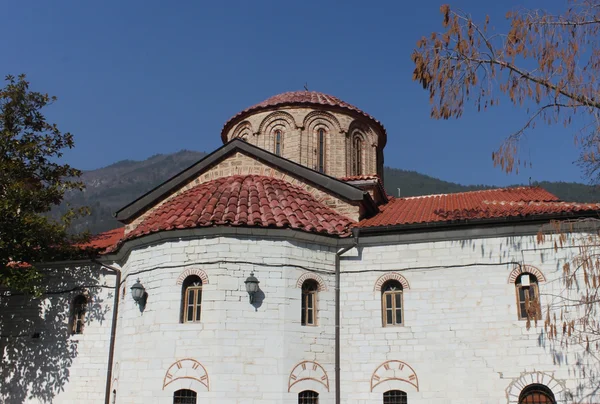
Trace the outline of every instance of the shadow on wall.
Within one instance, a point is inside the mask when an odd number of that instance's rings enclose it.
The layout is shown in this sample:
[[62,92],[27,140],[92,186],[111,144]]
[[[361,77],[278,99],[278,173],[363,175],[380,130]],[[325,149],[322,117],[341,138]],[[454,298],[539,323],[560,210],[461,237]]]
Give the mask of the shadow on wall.
[[255,311],[259,311],[258,310],[262,305],[266,297],[264,292],[259,288],[254,297],[254,301],[250,304],[255,308]]
[[[52,269],[46,270],[46,293],[39,298],[28,295],[0,291],[0,353],[2,357],[2,366],[0,370],[0,402],[8,404],[18,404],[30,400],[45,402],[52,402],[57,393],[64,389],[71,376],[71,366],[78,353],[80,335],[72,335],[70,320],[73,298],[84,293],[87,297],[87,307],[84,328],[91,323],[103,323],[109,313],[101,293],[104,288],[100,284],[100,272],[97,266],[87,267]],[[108,302],[112,303],[113,291],[105,295]],[[109,282],[111,274],[107,273]]]
[[[581,293],[585,283],[582,277],[574,282],[570,288],[565,282],[565,275],[542,286],[539,294],[549,300],[542,308],[542,318],[536,321],[532,320],[530,329],[521,323],[523,336],[535,337],[538,346],[544,350],[550,357],[553,365],[566,370],[569,377],[575,380],[574,388],[568,389],[560,378],[551,389],[559,393],[556,398],[558,403],[566,403],[583,404],[600,402],[600,328],[594,320],[589,333],[585,332],[585,314],[577,314],[578,310],[587,305],[595,316],[600,308],[597,297],[600,292],[600,284],[593,288],[592,293],[593,298],[588,300]],[[522,252],[527,251],[535,253],[536,259],[535,265],[544,264],[548,267],[554,266],[556,272],[563,273],[563,265],[569,261],[574,268],[573,254],[566,253],[562,255],[557,252],[564,250],[579,254],[586,249],[573,235],[567,234],[565,241],[560,243],[560,248],[553,246],[551,242],[540,244],[535,235],[529,238],[508,236],[495,248],[486,248],[482,240],[470,239],[454,241],[452,245],[478,253],[482,261],[510,262],[514,261],[528,265]],[[549,309],[551,318],[556,316],[559,329],[556,338],[549,338],[545,321]],[[535,353],[531,353],[531,365],[523,368],[523,372],[535,373],[541,369],[551,370],[536,362],[537,358]],[[567,323],[569,318],[575,320],[575,326],[570,332]],[[524,350],[523,355],[529,355],[529,351]],[[548,232],[548,227],[539,229]],[[597,233],[588,233],[596,237]]]

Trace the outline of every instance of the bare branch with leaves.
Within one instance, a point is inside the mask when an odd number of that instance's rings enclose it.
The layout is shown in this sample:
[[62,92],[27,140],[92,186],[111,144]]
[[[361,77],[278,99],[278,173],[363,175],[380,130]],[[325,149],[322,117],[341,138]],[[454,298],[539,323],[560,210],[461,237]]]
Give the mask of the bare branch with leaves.
[[432,34],[419,40],[412,57],[415,66],[413,77],[430,93],[431,117],[438,119],[458,118],[462,115],[467,104],[472,101],[478,111],[497,105],[503,97],[516,106],[526,108],[530,118],[507,136],[504,142],[492,155],[493,162],[507,172],[518,171],[520,166],[530,163],[519,158],[521,138],[539,122],[550,124],[563,123],[566,127],[575,126],[574,139],[582,150],[580,162],[587,174],[596,181],[600,179],[600,99],[599,93],[600,61],[600,0],[574,1],[564,13],[557,15],[541,10],[521,9],[506,14],[509,25],[508,32],[501,34],[494,32],[488,16],[483,23],[476,22],[468,14],[452,10],[447,4],[441,7],[443,32]]

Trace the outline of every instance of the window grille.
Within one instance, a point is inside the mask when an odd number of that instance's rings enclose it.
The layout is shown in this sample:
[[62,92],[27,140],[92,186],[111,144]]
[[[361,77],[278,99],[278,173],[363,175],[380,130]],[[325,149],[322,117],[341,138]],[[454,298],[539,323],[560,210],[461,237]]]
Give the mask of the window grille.
[[318,404],[318,393],[317,393],[313,391],[307,390],[300,393],[299,392],[298,399],[298,404]]
[[407,395],[405,392],[397,390],[391,390],[393,391],[388,391],[383,394],[383,404],[406,404],[408,403],[407,399]]
[[197,400],[197,395],[195,391],[183,389],[175,392],[173,398],[173,404],[196,404]]

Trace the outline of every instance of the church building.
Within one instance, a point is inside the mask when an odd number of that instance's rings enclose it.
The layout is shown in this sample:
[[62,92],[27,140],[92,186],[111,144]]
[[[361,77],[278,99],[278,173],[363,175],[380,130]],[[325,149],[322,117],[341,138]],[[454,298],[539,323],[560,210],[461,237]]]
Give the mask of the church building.
[[401,198],[388,195],[383,186],[384,150],[388,136],[382,123],[358,108],[332,96],[316,92],[302,91],[279,94],[232,116],[221,129],[222,147],[114,213],[122,227],[94,237],[91,245],[102,250],[96,259],[42,264],[47,284],[44,295],[35,297],[4,291],[0,297],[0,353],[2,357],[0,403],[176,404],[471,404],[556,404],[600,402],[593,383],[599,367],[582,346],[564,346],[548,337],[543,321],[556,309],[556,298],[566,294],[562,266],[580,252],[575,242],[557,246],[551,236],[542,240],[538,234],[555,222],[598,217],[600,204],[569,203],[536,186]]

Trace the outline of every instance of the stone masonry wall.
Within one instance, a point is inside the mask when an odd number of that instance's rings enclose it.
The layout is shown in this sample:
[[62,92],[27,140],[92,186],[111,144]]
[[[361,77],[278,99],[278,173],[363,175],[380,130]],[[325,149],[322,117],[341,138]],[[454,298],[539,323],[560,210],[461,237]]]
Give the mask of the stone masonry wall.
[[[46,277],[45,293],[39,298],[27,295],[3,292],[0,298],[0,353],[2,357],[0,392],[0,402],[8,404],[37,403],[102,403],[104,397],[112,315],[115,276],[96,267],[73,267],[43,270]],[[70,316],[74,298],[81,293],[87,296],[88,302],[83,334],[71,335]]]
[[[126,294],[120,308],[114,386],[117,403],[172,403],[173,392],[184,387],[198,392],[198,403],[296,403],[298,389],[313,389],[319,392],[323,402],[333,402],[334,368],[334,288],[332,275],[311,273],[305,269],[333,272],[334,254],[332,249],[285,241],[267,241],[218,237],[207,239],[167,242],[133,251],[124,268]],[[180,323],[182,280],[192,273],[205,279],[202,292],[202,318],[200,323]],[[318,326],[300,326],[301,281],[307,277],[317,277],[321,290],[318,296]],[[129,287],[138,277],[148,292],[148,302],[142,312],[129,296]],[[261,289],[255,305],[250,305],[244,282],[253,270]]]
[[379,139],[380,134],[368,121],[342,112],[302,107],[282,107],[273,111],[262,111],[251,114],[232,127],[227,134],[227,141],[236,138],[241,138],[254,145],[274,153],[275,149],[275,132],[280,130],[283,136],[282,147],[282,157],[291,160],[314,170],[318,170],[317,153],[317,134],[319,129],[324,129],[326,134],[325,149],[325,173],[334,177],[344,177],[352,175],[351,159],[352,139],[356,136],[360,137],[363,142],[362,159],[362,175],[378,175],[383,179],[382,164],[378,164]]
[[[409,404],[517,404],[521,389],[530,383],[540,383],[550,387],[559,403],[570,403],[569,393],[580,399],[590,390],[589,375],[598,371],[598,362],[583,354],[580,346],[564,348],[548,339],[542,321],[527,331],[526,321],[518,321],[513,261],[534,266],[526,269],[546,280],[539,283],[544,319],[549,304],[557,303],[553,296],[564,294],[561,278],[563,262],[577,252],[577,248],[564,248],[555,253],[551,242],[539,247],[534,236],[479,239],[466,236],[463,240],[374,246],[360,249],[360,255],[351,253],[342,262],[342,403],[381,403],[384,391],[397,389],[407,392]],[[392,327],[382,327],[381,279],[403,279],[404,325]],[[600,397],[592,397],[579,402],[600,402]]]
[[[341,261],[341,368],[342,402],[349,404],[381,403],[384,391],[405,390],[410,404],[518,404],[519,394],[527,384],[538,383],[549,386],[559,403],[599,403],[598,396],[588,396],[599,363],[577,346],[564,347],[548,339],[541,322],[528,330],[525,321],[518,320],[514,281],[520,264],[539,279],[543,314],[556,304],[556,296],[564,293],[561,278],[562,264],[578,253],[576,248],[560,248],[555,252],[552,240],[539,246],[534,236],[477,238],[478,230],[446,232],[450,241],[379,244],[349,251]],[[318,391],[320,404],[335,402],[334,340],[335,248],[302,242],[237,236],[165,241],[131,250],[124,264],[112,385],[111,403],[170,404],[177,389],[192,389],[198,393],[198,403],[251,404],[296,403],[300,390]],[[47,294],[40,299],[22,296],[1,296],[0,322],[3,382],[0,386],[0,401],[8,403],[103,403],[114,277],[93,268],[68,268],[51,273]],[[404,324],[396,327],[382,327],[381,288],[386,279],[397,279],[403,286]],[[201,323],[180,323],[182,282],[188,274],[203,278]],[[69,290],[86,285],[91,301],[84,334],[75,337],[68,334],[69,305],[76,293]],[[318,283],[318,326],[300,326],[301,283],[309,277]],[[131,297],[130,288],[138,277],[148,292],[146,307],[139,308]],[[249,304],[244,281],[253,271],[261,286],[254,305]],[[370,240],[361,237],[363,245]]]

